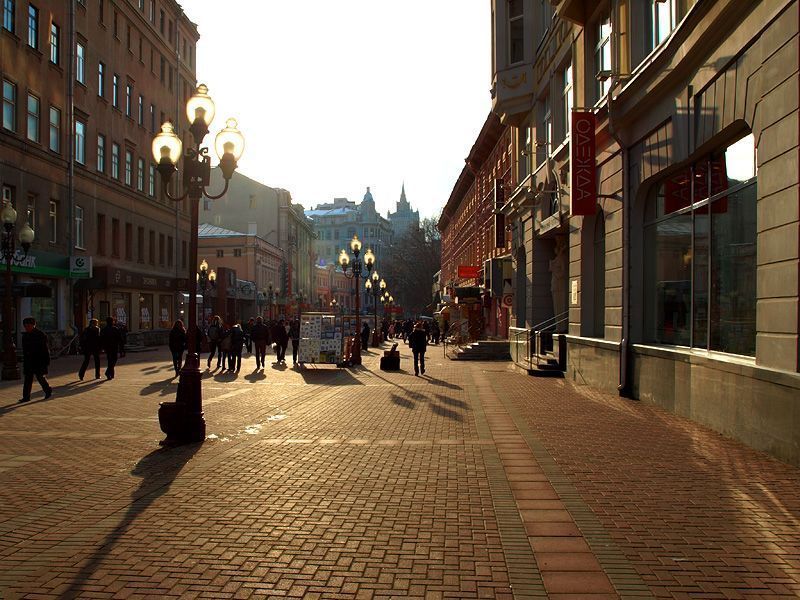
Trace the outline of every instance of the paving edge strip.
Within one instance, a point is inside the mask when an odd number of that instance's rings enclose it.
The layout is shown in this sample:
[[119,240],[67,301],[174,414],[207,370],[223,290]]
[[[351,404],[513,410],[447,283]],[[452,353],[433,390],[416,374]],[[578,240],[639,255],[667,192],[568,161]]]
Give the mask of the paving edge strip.
[[[516,402],[495,391],[497,397],[506,410],[555,490],[609,579],[621,598],[653,598],[652,594],[648,585],[643,581],[633,565],[625,556],[595,514],[583,499],[571,481],[558,466],[553,458],[528,425]],[[490,378],[489,383],[494,388]]]
[[[507,565],[510,585],[515,599],[548,597],[511,488],[498,452],[495,447],[486,446],[481,448],[496,516],[500,538]],[[492,436],[483,407],[474,385],[467,385],[465,389],[473,410],[478,437],[483,440],[491,440]]]

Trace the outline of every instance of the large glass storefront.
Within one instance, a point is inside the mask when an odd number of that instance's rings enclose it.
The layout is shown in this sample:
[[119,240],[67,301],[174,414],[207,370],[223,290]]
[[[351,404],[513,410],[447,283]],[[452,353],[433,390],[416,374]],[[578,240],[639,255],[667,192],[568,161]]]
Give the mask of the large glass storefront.
[[48,286],[51,292],[49,297],[31,297],[30,315],[36,319],[37,327],[45,331],[58,331],[58,306],[57,302],[58,296],[58,286],[56,280],[48,279],[33,279],[36,283]]
[[754,138],[751,133],[723,150],[693,164],[654,186],[647,200],[644,230],[644,256],[645,264],[644,309],[646,341],[694,347],[723,352],[751,356],[755,355],[756,321],[756,204],[757,194]]

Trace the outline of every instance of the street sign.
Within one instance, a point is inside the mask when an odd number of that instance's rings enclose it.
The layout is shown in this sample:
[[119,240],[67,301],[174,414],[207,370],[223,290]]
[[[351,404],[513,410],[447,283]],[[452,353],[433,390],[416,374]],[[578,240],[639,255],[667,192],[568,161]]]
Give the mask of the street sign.
[[477,278],[479,273],[479,266],[462,265],[458,265],[458,275],[459,279],[468,279]]
[[513,304],[513,294],[511,293],[507,293],[502,295],[502,306],[505,308],[511,309]]

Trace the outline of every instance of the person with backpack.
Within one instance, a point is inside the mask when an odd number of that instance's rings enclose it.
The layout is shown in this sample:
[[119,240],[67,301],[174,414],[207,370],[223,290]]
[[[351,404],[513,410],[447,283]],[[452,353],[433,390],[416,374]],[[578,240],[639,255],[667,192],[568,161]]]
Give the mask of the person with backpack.
[[220,349],[220,344],[222,337],[223,329],[219,315],[214,315],[211,319],[211,323],[208,328],[206,334],[208,342],[209,352],[207,363],[207,368],[210,369],[212,360],[216,352],[217,358],[217,363],[216,368],[220,368],[221,363],[223,362],[222,353]]
[[180,372],[184,352],[187,347],[188,338],[186,330],[183,324],[182,320],[176,320],[172,329],[169,335],[169,348],[172,355],[173,365],[176,377]]
[[120,355],[124,355],[124,343],[122,333],[119,328],[115,326],[113,317],[110,316],[106,318],[106,326],[102,329],[100,334],[101,346],[105,352],[107,359],[107,367],[105,373],[107,380],[112,380],[115,375],[115,366]]
[[227,337],[230,341],[230,347],[228,355],[228,365],[229,371],[238,373],[240,371],[242,355],[245,338],[244,333],[239,323],[235,323],[230,329]]
[[101,348],[100,331],[97,319],[91,319],[88,325],[83,331],[80,336],[80,345],[84,358],[78,373],[79,378],[82,382],[91,358],[94,358],[95,375],[95,379],[100,379],[100,354]]

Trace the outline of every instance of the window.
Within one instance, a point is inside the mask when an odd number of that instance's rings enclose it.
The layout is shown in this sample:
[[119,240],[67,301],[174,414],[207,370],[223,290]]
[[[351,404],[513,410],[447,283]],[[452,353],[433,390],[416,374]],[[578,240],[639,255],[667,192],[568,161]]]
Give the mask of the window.
[[61,113],[60,109],[51,106],[49,112],[49,149],[54,152],[60,153],[60,123]]
[[143,0],[138,0],[138,6],[140,11],[144,12],[145,6],[145,1]]
[[130,261],[132,260],[132,244],[133,246],[132,223],[125,223],[125,260]]
[[105,136],[101,134],[98,134],[97,139],[97,159],[96,168],[98,172],[105,172],[105,150],[106,146],[105,141]]
[[166,63],[165,58],[164,56],[160,56],[160,80],[163,84],[165,81]]
[[126,116],[131,117],[131,104],[132,88],[131,84],[126,84],[125,112]]
[[523,0],[507,0],[508,20],[508,64],[514,64],[524,61],[524,21]]
[[36,200],[37,198],[35,194],[29,193],[28,196],[28,200],[26,210],[26,221],[28,222],[32,229],[37,230],[39,223],[38,217],[37,219]]
[[611,34],[612,28],[609,14],[601,17],[596,26],[596,37],[597,43],[595,49],[595,63],[596,87],[597,101],[601,100],[608,92],[610,88],[612,71],[611,58]]
[[36,49],[38,49],[38,34],[39,12],[35,5],[29,4],[28,11],[28,37],[27,42],[29,47]]
[[104,63],[100,62],[98,64],[98,97],[104,97],[105,95],[104,91],[105,85],[105,67]]
[[150,106],[150,112],[151,130],[154,134],[156,131],[155,108],[153,104],[152,103]]
[[97,254],[101,256],[105,254],[105,243],[106,239],[105,222],[105,215],[101,214],[97,214]]
[[181,268],[185,270],[187,263],[187,244],[185,240],[181,242]]
[[79,120],[75,120],[75,161],[85,166],[86,158],[86,124]]
[[216,250],[216,257],[219,258],[223,258],[224,256],[224,250],[220,249]]
[[757,193],[754,136],[750,134],[731,145],[679,171],[652,188],[646,205],[645,240],[645,335],[651,341],[750,356],[755,355],[756,309],[756,199]]
[[172,267],[174,262],[173,256],[174,258],[174,241],[172,236],[168,236],[167,241],[167,266]]
[[162,35],[164,34],[165,26],[165,14],[164,10],[160,10],[160,20],[159,25],[160,31]]
[[138,100],[138,123],[140,126],[143,125],[144,113],[144,100],[142,95],[139,95]]
[[104,21],[104,9],[105,1],[107,0],[98,0],[98,22],[102,24]]
[[85,67],[86,49],[83,43],[78,42],[76,46],[76,80],[80,83],[85,85]]
[[148,194],[151,198],[155,196],[155,164],[151,163],[149,168],[148,189]]
[[236,257],[240,257],[242,256],[242,252],[241,249],[237,248],[236,247],[233,251],[233,256]]
[[132,186],[132,177],[133,161],[132,152],[126,150],[125,155],[125,185]]
[[40,142],[40,99],[28,93],[27,106],[27,138],[32,141],[36,142]]
[[112,246],[111,253],[112,257],[120,257],[120,223],[118,219],[112,217]]
[[144,189],[144,160],[141,158],[139,158],[137,164],[137,190],[143,193]]
[[16,131],[16,85],[6,80],[3,80],[3,127],[8,130],[12,131]]
[[117,143],[112,143],[112,153],[111,176],[115,179],[119,179],[120,148]]
[[15,31],[15,0],[3,0],[3,27],[8,31],[14,33]]
[[113,33],[115,38],[119,40],[119,22],[118,24],[119,19],[118,14],[115,10],[113,18]]
[[57,243],[57,213],[58,213],[56,201],[51,200],[49,203],[49,225],[50,237],[49,242],[53,244]]
[[174,33],[173,22],[170,20],[168,23],[168,39],[170,43],[172,43],[174,38]]
[[84,214],[83,207],[77,205],[75,206],[74,227],[74,231],[75,247],[82,249],[84,248]]
[[60,63],[60,29],[58,25],[53,22],[50,28],[50,63],[57,65]]
[[149,263],[154,266],[155,263],[155,233],[152,229],[149,232]]
[[155,0],[150,0],[149,7],[149,19],[151,23],[155,23]]
[[649,25],[647,33],[649,49],[652,50],[667,40],[669,36],[676,26],[677,22],[677,0],[649,0]]
[[119,105],[119,76],[116,74],[114,74],[112,80],[112,106],[118,109]]
[[564,140],[570,138],[571,122],[571,116],[574,104],[573,93],[573,74],[572,65],[570,62],[563,72],[563,121]]
[[140,226],[137,229],[137,259],[139,263],[144,263],[144,227]]
[[159,242],[158,246],[159,254],[158,252],[159,259],[158,264],[163,267],[165,263],[166,254],[165,243],[165,236],[162,232],[159,235]]
[[542,119],[545,148],[546,155],[550,155],[554,149],[553,140],[553,121],[551,104],[550,99],[550,90],[547,90],[543,100],[542,110],[543,112],[543,121]]

